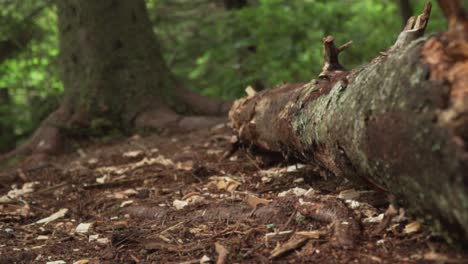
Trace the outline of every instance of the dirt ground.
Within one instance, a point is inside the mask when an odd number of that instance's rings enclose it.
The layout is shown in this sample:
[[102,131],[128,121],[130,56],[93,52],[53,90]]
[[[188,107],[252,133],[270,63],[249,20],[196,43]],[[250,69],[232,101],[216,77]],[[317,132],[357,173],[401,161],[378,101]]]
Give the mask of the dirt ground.
[[386,193],[339,179],[315,166],[298,164],[279,164],[272,167],[262,167],[256,158],[241,150],[228,159],[219,160],[227,148],[230,137],[229,129],[224,125],[202,131],[168,136],[132,137],[112,143],[83,144],[74,153],[29,168],[7,170],[0,173],[0,263],[252,263],[468,263],[467,254],[452,248],[422,223],[395,204],[390,205],[391,198]]

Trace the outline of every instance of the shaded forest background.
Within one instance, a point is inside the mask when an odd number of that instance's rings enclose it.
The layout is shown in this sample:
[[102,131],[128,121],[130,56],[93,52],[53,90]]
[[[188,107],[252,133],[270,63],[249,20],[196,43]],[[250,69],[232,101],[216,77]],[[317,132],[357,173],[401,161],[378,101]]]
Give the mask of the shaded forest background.
[[[286,82],[308,81],[317,75],[322,65],[321,38],[326,35],[333,34],[338,44],[353,40],[353,47],[343,54],[342,62],[349,69],[366,62],[391,45],[400,31],[408,11],[421,10],[425,1],[351,0],[332,1],[308,0],[301,1],[281,0],[264,0],[234,1],[245,4],[231,6],[228,0],[147,0],[149,15],[153,22],[155,32],[162,46],[164,58],[171,69],[187,86],[201,94],[229,99],[241,96],[246,86],[251,85],[258,89],[274,86]],[[56,11],[52,1],[42,0],[38,1],[26,0],[22,1],[2,0],[0,14],[0,152],[13,148],[29,135],[49,113],[58,107],[63,91],[57,60],[58,52],[58,35]],[[429,34],[443,30],[447,27],[439,9],[434,9],[428,29]],[[403,2],[410,2],[410,9],[403,8]]]

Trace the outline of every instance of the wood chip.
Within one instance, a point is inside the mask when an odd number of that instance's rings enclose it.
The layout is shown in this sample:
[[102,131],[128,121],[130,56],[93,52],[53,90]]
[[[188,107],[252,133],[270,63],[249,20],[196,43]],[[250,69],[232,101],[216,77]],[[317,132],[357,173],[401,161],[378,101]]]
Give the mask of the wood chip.
[[421,223],[418,222],[418,221],[414,221],[406,225],[403,231],[403,233],[407,234],[414,233],[419,231],[421,227]]
[[293,231],[292,230],[288,230],[286,231],[277,232],[267,233],[265,236],[265,241],[267,245],[272,242],[275,242],[285,240],[288,236],[292,234]]
[[56,220],[65,216],[68,211],[68,209],[67,208],[63,208],[48,217],[39,220],[33,223],[36,224],[46,224]]
[[222,264],[226,263],[226,262],[229,252],[223,245],[217,242],[215,244],[215,249],[218,255],[218,257],[216,263],[217,264]]
[[76,233],[88,233],[88,232],[90,229],[92,225],[92,223],[81,223],[76,227],[75,232]]
[[341,191],[338,196],[339,199],[348,200],[354,200],[360,196],[360,192],[358,192],[354,189],[349,189],[347,190]]
[[254,195],[247,194],[245,198],[245,201],[250,207],[255,208],[260,204],[266,205],[270,203],[272,201],[266,199],[260,198]]
[[294,236],[285,243],[281,245],[276,248],[271,252],[270,259],[273,259],[281,256],[286,253],[290,251],[298,248],[301,247],[306,244],[309,238],[302,236]]
[[312,239],[318,239],[323,235],[326,233],[324,231],[314,230],[312,231],[302,231],[296,232],[296,236],[297,235],[305,237]]

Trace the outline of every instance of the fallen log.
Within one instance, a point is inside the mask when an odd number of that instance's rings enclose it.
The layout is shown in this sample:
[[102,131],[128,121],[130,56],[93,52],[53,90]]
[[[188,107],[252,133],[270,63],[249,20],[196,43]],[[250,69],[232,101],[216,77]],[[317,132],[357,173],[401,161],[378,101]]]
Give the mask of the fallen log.
[[427,38],[421,38],[427,25],[431,7],[429,2],[421,15],[410,19],[393,47],[368,64],[349,72],[339,63],[338,54],[350,44],[337,48],[331,36],[324,38],[324,68],[318,79],[304,84],[287,84],[244,97],[235,102],[229,114],[231,125],[238,140],[234,145],[252,146],[265,152],[279,153],[317,164],[338,176],[367,181],[394,194],[412,211],[431,221],[435,226],[444,227],[446,237],[468,241],[468,17],[456,1],[438,1],[449,22],[449,31]]

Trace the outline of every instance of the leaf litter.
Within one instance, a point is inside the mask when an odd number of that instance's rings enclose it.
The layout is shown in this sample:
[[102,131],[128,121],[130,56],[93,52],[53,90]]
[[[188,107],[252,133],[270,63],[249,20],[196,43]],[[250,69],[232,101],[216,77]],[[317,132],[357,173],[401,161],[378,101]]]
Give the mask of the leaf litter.
[[448,246],[421,221],[406,213],[404,209],[390,204],[386,194],[334,177],[322,177],[328,173],[313,165],[285,163],[267,167],[255,163],[255,158],[241,150],[228,159],[220,159],[232,139],[226,125],[213,128],[190,133],[144,137],[136,135],[118,143],[92,145],[80,150],[87,155],[74,153],[52,160],[53,165],[33,172],[25,171],[12,182],[0,184],[0,263],[226,263],[351,263],[413,263],[424,261],[463,263],[468,257]]

